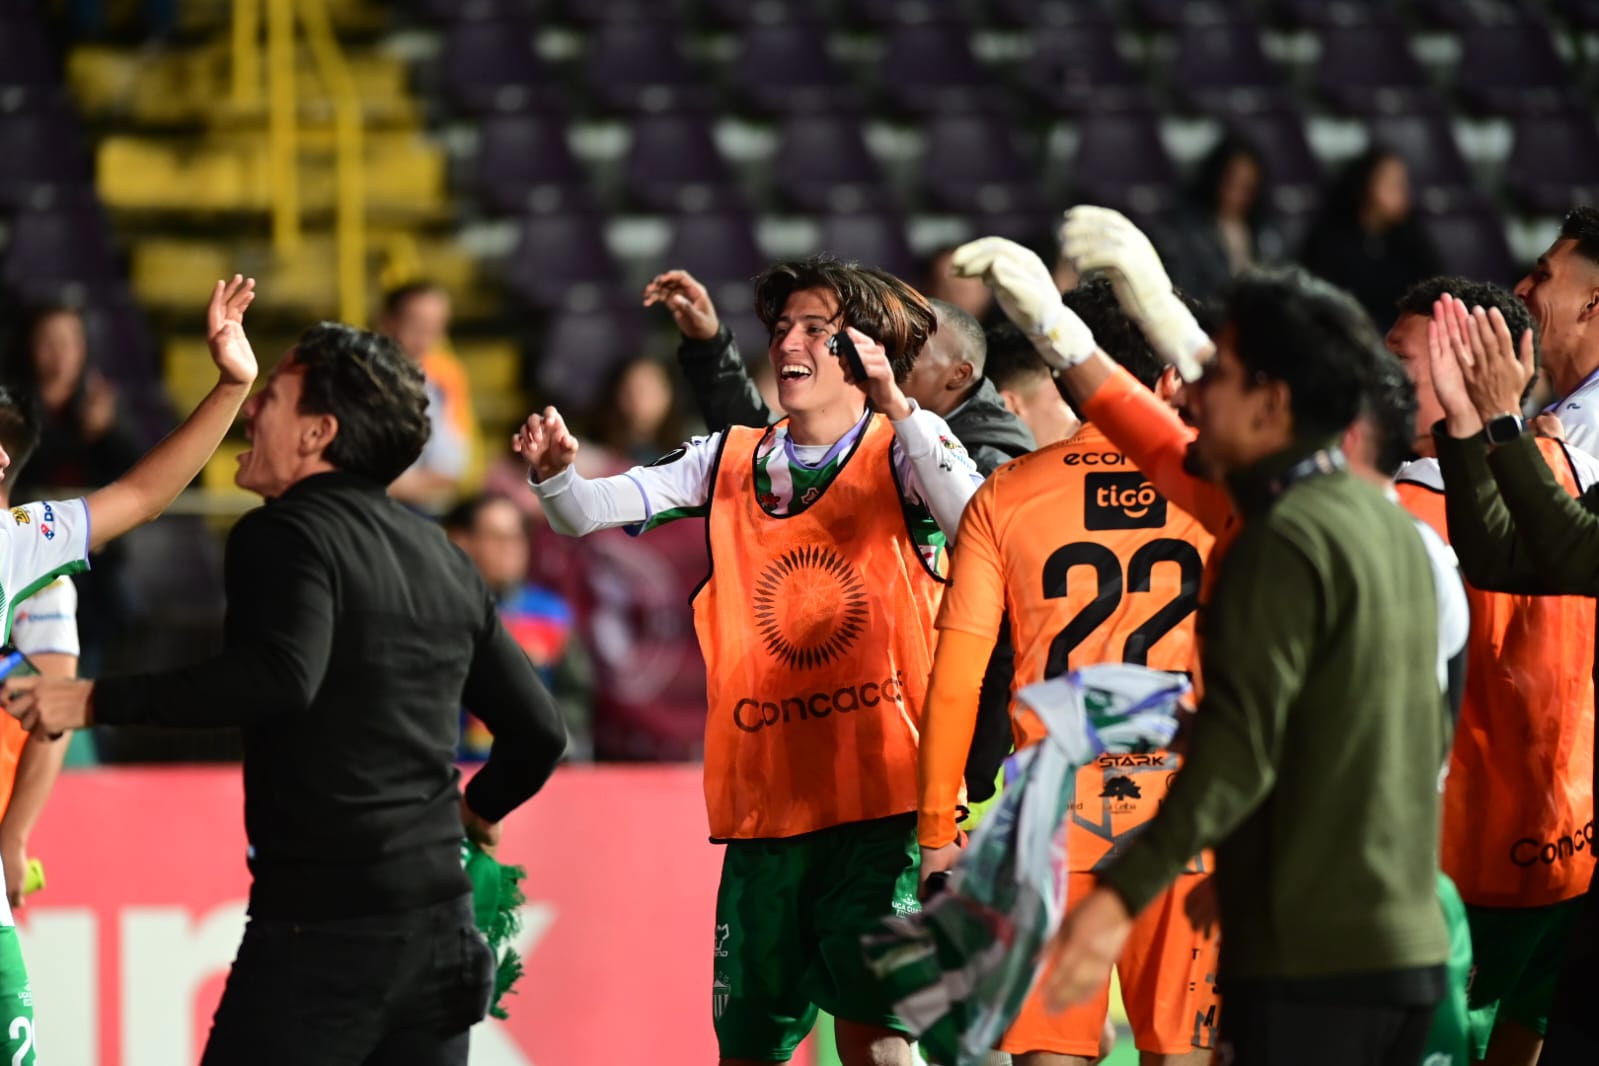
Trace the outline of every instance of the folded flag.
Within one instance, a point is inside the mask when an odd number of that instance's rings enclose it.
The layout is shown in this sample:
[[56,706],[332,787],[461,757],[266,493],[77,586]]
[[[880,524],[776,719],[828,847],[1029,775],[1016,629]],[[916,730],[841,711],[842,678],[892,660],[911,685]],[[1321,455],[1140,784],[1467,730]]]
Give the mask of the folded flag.
[[473,841],[467,840],[462,844],[462,861],[472,885],[475,923],[485,937],[497,960],[495,989],[488,1013],[502,1020],[509,1016],[500,1003],[523,973],[523,960],[510,944],[522,925],[518,909],[526,901],[520,883],[527,873],[523,867],[502,864]]
[[1074,800],[1076,771],[1103,753],[1143,753],[1168,747],[1176,731],[1178,700],[1191,689],[1186,677],[1126,664],[1102,664],[1024,688],[1017,695],[1020,703],[1039,717],[1048,732],[1043,741],[1013,755],[1005,767],[1006,790],[966,845],[946,887],[917,914],[886,918],[884,930],[864,938],[868,964],[893,995],[896,1012],[919,1039],[924,1057],[943,1066],[978,1066],[1020,1011],[1038,974],[1038,957],[1065,913],[1066,820]]

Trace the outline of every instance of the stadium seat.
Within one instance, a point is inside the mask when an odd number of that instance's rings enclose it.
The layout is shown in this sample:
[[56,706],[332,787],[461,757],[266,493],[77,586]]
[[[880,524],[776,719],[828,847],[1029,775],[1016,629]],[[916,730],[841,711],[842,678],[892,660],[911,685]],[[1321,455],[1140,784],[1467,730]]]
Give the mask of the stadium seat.
[[756,242],[752,217],[739,211],[684,215],[674,220],[672,236],[658,264],[661,269],[684,269],[704,284],[716,304],[734,306],[749,301],[750,282],[767,264]]
[[540,394],[551,402],[561,405],[574,416],[586,411],[595,401],[607,377],[619,363],[643,352],[645,317],[635,303],[631,306],[616,306],[590,311],[565,311],[557,313],[546,323],[542,339],[542,352],[534,374],[534,382]]
[[57,97],[35,102],[25,110],[0,107],[0,214],[38,202],[42,195],[48,203],[52,187],[67,185],[88,185],[92,179],[90,164],[79,131],[77,117],[67,102]]
[[935,115],[926,126],[926,150],[919,169],[931,206],[954,212],[988,212],[1046,210],[1046,205],[1034,162],[1023,158],[1016,146],[1010,126],[984,115]]
[[1199,24],[1253,21],[1255,0],[1138,0],[1135,8],[1141,21],[1165,28]]
[[1460,203],[1474,185],[1474,177],[1458,146],[1448,118],[1442,111],[1421,108],[1402,114],[1376,115],[1370,120],[1369,129],[1373,143],[1394,149],[1405,159],[1411,181],[1423,201],[1439,209]]
[[904,279],[914,281],[919,273],[919,264],[906,241],[904,221],[894,214],[836,214],[823,217],[816,251],[829,253],[840,258],[879,268]]
[[1273,109],[1260,112],[1242,113],[1228,117],[1227,125],[1256,148],[1265,162],[1267,191],[1275,211],[1284,215],[1302,215],[1312,210],[1318,201],[1325,176],[1321,163],[1312,150],[1306,137],[1303,118],[1297,111],[1289,109]]
[[1153,120],[1148,115],[1130,114],[1089,114],[1079,124],[1080,138],[1067,183],[1074,199],[1116,207],[1146,217],[1175,205],[1177,178]]
[[938,21],[894,25],[884,36],[884,65],[877,71],[887,103],[903,112],[920,115],[993,108],[1004,98],[988,88],[995,80],[976,58],[969,42],[969,28],[960,21]]
[[708,210],[741,198],[732,174],[716,146],[707,115],[687,112],[639,115],[631,123],[632,141],[623,164],[624,181],[629,197],[644,209],[671,213]]
[[445,90],[458,105],[473,111],[520,111],[532,107],[556,107],[565,103],[565,92],[534,51],[532,26],[522,21],[510,19],[457,22],[448,28],[443,47],[441,69]]
[[1073,27],[1107,29],[1113,26],[1113,20],[1103,0],[989,0],[983,7],[989,17],[999,22],[1032,30],[1040,28]]
[[593,305],[603,295],[609,297],[620,284],[620,271],[604,240],[602,224],[597,216],[562,213],[533,215],[523,219],[519,239],[506,264],[505,278],[508,289],[525,303],[533,307],[548,308],[576,299]]
[[1562,214],[1575,204],[1599,202],[1599,135],[1592,112],[1583,112],[1522,118],[1514,127],[1514,140],[1505,175],[1507,191],[1525,208],[1537,213]]
[[112,288],[120,277],[108,223],[98,208],[56,212],[23,212],[13,218],[4,252],[0,259],[0,280],[30,301],[59,298],[67,288],[75,286],[96,294]]
[[1567,68],[1555,49],[1547,25],[1529,20],[1507,25],[1474,26],[1463,31],[1458,91],[1471,108],[1507,114],[1553,110],[1582,104],[1582,96],[1575,88],[1575,74]]
[[1435,96],[1424,72],[1411,50],[1407,35],[1390,27],[1360,25],[1333,27],[1321,31],[1321,53],[1315,65],[1315,82],[1318,92],[1333,106],[1348,112],[1403,111]]
[[1402,37],[1394,0],[1276,0],[1276,13],[1282,20],[1299,26],[1320,27],[1380,26]]
[[774,183],[783,200],[794,209],[807,212],[879,210],[887,206],[892,197],[881,172],[863,140],[858,119],[852,116],[807,115],[790,117],[781,128],[777,152],[773,160]]
[[739,33],[739,52],[730,67],[730,95],[735,103],[768,113],[833,111],[861,105],[861,89],[829,55],[823,27],[804,21],[749,25]]
[[1441,214],[1422,214],[1423,224],[1450,273],[1509,287],[1514,285],[1519,277],[1499,213],[1486,204],[1469,209]]
[[1170,69],[1170,84],[1177,100],[1195,103],[1202,109],[1235,113],[1265,109],[1283,97],[1286,83],[1281,71],[1268,60],[1261,47],[1258,28],[1249,23],[1186,23],[1177,32],[1177,51]]
[[1020,66],[1020,84],[1047,112],[1081,113],[1095,111],[1147,108],[1153,106],[1153,96],[1144,78],[1123,58],[1117,48],[1114,29],[1108,25],[1090,23],[1045,29],[1031,35],[1033,52]]
[[704,108],[713,102],[711,87],[703,83],[683,54],[675,39],[676,27],[669,23],[627,20],[604,23],[594,29],[587,43],[588,52],[584,64],[587,89],[602,105],[616,110],[661,112],[684,108]]
[[37,15],[14,11],[0,14],[0,86],[55,86],[60,84],[61,73],[57,59],[57,53]]
[[524,211],[559,211],[592,205],[587,176],[569,151],[565,121],[553,115],[523,114],[490,117],[481,124],[476,162],[475,187],[491,210],[513,213]]

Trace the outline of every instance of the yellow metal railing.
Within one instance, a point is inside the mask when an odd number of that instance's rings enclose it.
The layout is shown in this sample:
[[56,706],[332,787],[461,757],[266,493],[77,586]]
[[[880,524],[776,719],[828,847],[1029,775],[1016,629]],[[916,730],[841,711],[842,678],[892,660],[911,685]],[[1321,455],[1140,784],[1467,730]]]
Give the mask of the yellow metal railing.
[[[326,0],[265,0],[268,147],[273,249],[282,261],[301,248],[301,211],[298,160],[300,137],[300,116],[296,94],[295,22],[299,20],[316,72],[333,104],[336,184],[335,228],[340,319],[361,326],[367,318],[365,186],[363,139],[364,123],[361,101],[328,17]],[[260,30],[262,0],[233,0],[233,104],[243,113],[259,107],[261,74]]]

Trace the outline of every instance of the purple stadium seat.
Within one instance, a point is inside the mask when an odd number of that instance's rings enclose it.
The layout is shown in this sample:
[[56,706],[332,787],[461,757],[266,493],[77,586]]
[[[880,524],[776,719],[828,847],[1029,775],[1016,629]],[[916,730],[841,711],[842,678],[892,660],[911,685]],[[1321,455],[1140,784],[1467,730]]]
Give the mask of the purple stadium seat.
[[748,25],[740,34],[740,52],[731,67],[732,98],[766,112],[796,111],[805,114],[860,106],[862,94],[858,85],[828,54],[824,27],[807,21]]
[[628,195],[646,210],[673,212],[704,211],[742,199],[732,174],[716,147],[707,117],[700,113],[646,114],[637,116],[631,124],[632,141],[623,166]]
[[125,386],[151,381],[160,376],[156,345],[145,317],[130,293],[122,291],[113,298],[84,309],[82,315],[88,347],[100,369],[117,384]]
[[1031,30],[1037,28],[1075,27],[1107,29],[1113,27],[1113,20],[1102,0],[992,0],[984,6],[989,16],[998,21]]
[[0,86],[53,86],[59,84],[62,76],[57,52],[37,15],[18,12],[0,13]]
[[1450,273],[1505,286],[1512,286],[1519,278],[1499,213],[1488,206],[1480,206],[1462,211],[1421,216],[1425,228]]
[[827,216],[821,219],[821,232],[816,250],[883,270],[902,278],[914,281],[918,272],[918,262],[907,243],[903,220],[892,214],[848,214]]
[[1392,0],[1276,0],[1277,13],[1283,20],[1300,26],[1323,27],[1377,26],[1398,28],[1398,18]]
[[31,299],[48,297],[76,284],[97,295],[115,283],[120,275],[107,221],[99,209],[55,212],[22,212],[12,220],[9,238],[0,261],[0,281]]
[[984,115],[954,115],[933,116],[926,128],[927,149],[920,167],[924,187],[932,204],[940,209],[963,213],[1025,212],[1045,209],[1045,202],[1035,163],[1025,159],[1017,148],[1011,128]]
[[476,162],[476,185],[485,203],[493,210],[510,213],[555,211],[593,205],[587,175],[571,155],[566,138],[566,123],[553,116],[528,114],[496,116],[486,119],[480,129],[480,140]]
[[563,0],[561,12],[567,20],[581,24],[599,25],[634,22],[654,22],[669,32],[669,26],[680,26],[692,19],[690,0]]
[[43,206],[52,203],[52,191],[63,186],[87,186],[93,182],[92,169],[79,132],[77,115],[67,102],[57,99],[52,103],[25,110],[8,110],[0,100],[0,213],[28,206]]
[[1261,47],[1258,28],[1248,23],[1186,23],[1177,32],[1177,52],[1171,68],[1171,83],[1175,96],[1192,102],[1204,109],[1232,113],[1262,110],[1278,102],[1284,96],[1286,84],[1281,72],[1268,60]]
[[1515,123],[1514,140],[1505,175],[1507,189],[1521,206],[1537,213],[1562,214],[1576,204],[1599,202],[1599,135],[1592,112],[1576,112],[1563,115],[1527,117]]
[[1137,0],[1136,9],[1140,21],[1167,28],[1199,23],[1251,22],[1255,14],[1253,0]]
[[976,59],[969,42],[969,27],[953,20],[894,25],[884,34],[884,59],[878,73],[886,99],[897,108],[917,115],[991,109],[1000,101],[990,88],[996,80]]
[[608,376],[618,364],[644,352],[645,315],[635,305],[610,305],[596,310],[558,312],[547,321],[543,333],[540,356],[534,376],[536,387],[548,401],[561,405],[572,416],[577,416],[594,404]]
[[610,298],[621,285],[620,271],[605,242],[602,222],[595,216],[561,213],[529,216],[523,220],[519,241],[506,263],[505,281],[508,289],[529,306],[554,307],[567,303],[583,303],[591,306],[603,298]]
[[1148,108],[1154,103],[1147,81],[1124,60],[1116,48],[1114,27],[1092,23],[1041,30],[1031,35],[1034,51],[1021,67],[1020,84],[1048,111],[1078,114],[1083,112]]
[[1422,25],[1440,25],[1459,30],[1492,25],[1509,25],[1520,21],[1531,13],[1534,0],[1412,0],[1413,18]]
[[727,26],[745,26],[816,21],[822,16],[814,0],[703,0],[702,9],[708,17]]
[[1079,126],[1080,139],[1067,182],[1075,200],[1117,207],[1145,217],[1175,204],[1177,176],[1158,134],[1157,126],[1150,116],[1130,113],[1085,116]]
[[1382,25],[1327,28],[1321,32],[1322,52],[1317,62],[1315,80],[1318,91],[1335,107],[1357,112],[1406,111],[1437,97],[1411,50],[1407,35]]
[[1473,108],[1508,113],[1555,110],[1581,103],[1582,97],[1576,88],[1576,75],[1566,67],[1555,48],[1547,24],[1529,20],[1507,25],[1474,26],[1462,33],[1462,52],[1458,78],[1458,91]]
[[550,4],[545,0],[416,0],[415,6],[418,13],[424,17],[437,22],[465,21],[491,19],[522,19],[532,21],[546,17]]
[[685,215],[675,220],[673,235],[660,262],[661,269],[684,269],[706,286],[716,304],[731,306],[748,305],[751,298],[751,281],[767,264],[755,241],[753,219],[745,213],[723,212]]
[[449,26],[443,47],[442,74],[446,91],[457,104],[476,111],[521,111],[531,108],[563,106],[569,95],[534,52],[532,26],[524,21],[504,19],[460,22]]
[[707,107],[713,100],[712,90],[698,76],[677,46],[672,24],[629,20],[606,23],[596,28],[588,40],[588,53],[585,63],[585,79],[590,92],[603,104],[614,109],[657,112],[689,107]]
[[773,170],[775,186],[785,202],[798,210],[808,212],[877,210],[887,206],[892,196],[880,170],[861,136],[859,121],[852,116],[810,115],[791,117],[783,124]]

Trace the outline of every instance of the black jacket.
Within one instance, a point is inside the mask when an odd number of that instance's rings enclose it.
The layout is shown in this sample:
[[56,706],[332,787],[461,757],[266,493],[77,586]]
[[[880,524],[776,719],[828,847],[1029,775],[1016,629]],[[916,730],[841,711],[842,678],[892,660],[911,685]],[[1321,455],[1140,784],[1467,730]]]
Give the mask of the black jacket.
[[[715,337],[703,342],[684,338],[677,355],[707,426],[714,431],[735,425],[764,427],[773,416],[747,372],[730,330],[723,324]],[[975,733],[967,762],[966,779],[969,800],[978,803],[993,796],[998,769],[1011,749],[1010,692],[1014,670],[1014,651],[1006,622],[1002,627],[983,680]],[[962,406],[945,420],[984,476],[1006,462],[1032,451],[1037,446],[1028,428],[1006,408],[991,382],[985,378]]]
[[496,738],[489,759],[465,789],[469,807],[479,816],[495,822],[537,792],[565,750],[565,734],[558,712],[526,656],[500,624],[493,598],[472,563],[431,523],[389,498],[381,484],[335,471],[306,478],[236,523],[226,547],[224,651],[207,662],[175,670],[98,681],[92,698],[98,723],[243,727],[245,818],[250,847],[251,915],[299,919],[390,913],[449,899],[471,891],[462,868],[459,775],[453,761],[463,704],[488,725]]

